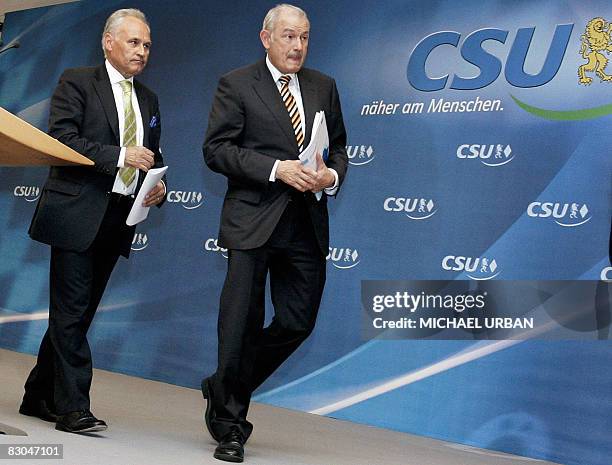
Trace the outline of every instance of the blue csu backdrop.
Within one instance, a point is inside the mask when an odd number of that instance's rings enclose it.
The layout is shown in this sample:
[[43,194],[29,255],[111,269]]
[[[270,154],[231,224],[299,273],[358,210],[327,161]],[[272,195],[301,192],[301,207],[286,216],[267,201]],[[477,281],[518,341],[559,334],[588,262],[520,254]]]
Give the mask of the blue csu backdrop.
[[[612,103],[612,83],[586,69],[579,83],[579,68],[592,51],[589,40],[581,38],[592,18],[612,19],[609,1],[368,1],[340,0],[333,2],[299,2],[310,14],[312,29],[308,65],[335,77],[341,94],[352,166],[339,197],[331,202],[332,244],[328,261],[328,282],[315,334],[260,390],[255,400],[412,433],[574,465],[609,465],[612,454],[612,347],[605,328],[578,341],[362,341],[360,287],[361,279],[598,279],[607,267],[611,188],[610,107],[595,108]],[[96,367],[192,387],[215,368],[217,305],[227,260],[215,242],[225,180],[204,167],[200,148],[216,83],[222,73],[264,57],[257,33],[270,1],[190,1],[89,1],[7,15],[4,42],[19,38],[23,47],[0,56],[0,105],[45,130],[50,94],[65,67],[101,64],[100,34],[104,20],[115,8],[139,6],[150,18],[154,42],[150,63],[141,79],[159,94],[162,109],[164,154],[169,165],[170,201],[138,230],[131,259],[118,265],[91,333]],[[28,239],[27,230],[47,170],[4,168],[0,170],[0,346],[34,354],[46,326],[49,248]],[[612,65],[598,70],[612,74]]]

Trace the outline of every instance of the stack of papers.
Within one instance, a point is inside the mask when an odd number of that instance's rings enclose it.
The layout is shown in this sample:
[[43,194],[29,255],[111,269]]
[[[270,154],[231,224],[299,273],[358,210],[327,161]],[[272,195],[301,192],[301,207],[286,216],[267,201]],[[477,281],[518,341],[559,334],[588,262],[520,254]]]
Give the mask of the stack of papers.
[[[316,156],[318,152],[320,154],[325,162],[327,160],[329,153],[329,138],[326,124],[326,120],[324,111],[318,111],[315,115],[310,142],[306,148],[300,153],[299,158],[303,165],[316,171],[317,169]],[[318,192],[314,194],[319,201],[322,196],[322,192]]]

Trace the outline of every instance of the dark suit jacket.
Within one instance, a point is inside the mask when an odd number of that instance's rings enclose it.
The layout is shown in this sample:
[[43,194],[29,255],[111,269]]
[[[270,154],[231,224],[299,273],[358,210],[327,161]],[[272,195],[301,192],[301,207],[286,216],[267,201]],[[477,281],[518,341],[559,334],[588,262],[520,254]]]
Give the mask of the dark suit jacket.
[[[105,66],[68,69],[62,75],[51,100],[49,127],[49,134],[74,150],[94,161],[94,167],[55,167],[51,168],[29,230],[30,236],[35,240],[67,250],[84,251],[91,245],[96,236],[107,208],[116,174],[120,150],[120,138],[117,111],[109,78]],[[157,95],[136,80],[134,84],[143,121],[144,135],[144,145],[155,153],[155,167],[163,166],[163,161],[159,148],[161,129]],[[135,227],[126,227],[121,240],[121,254],[128,257]],[[142,171],[139,176],[140,183],[144,177]]]
[[[264,59],[255,64],[232,71],[220,79],[210,114],[208,128],[203,148],[205,161],[211,169],[226,176],[228,185],[221,216],[219,245],[231,249],[249,249],[261,246],[268,240],[286,207],[292,191],[297,192],[281,181],[269,182],[269,177],[275,160],[297,159],[299,152],[288,113]],[[336,170],[341,185],[347,169],[346,136],[338,93],[333,79],[314,70],[302,69],[298,74],[306,121],[305,144],[310,140],[314,115],[319,109],[325,112],[330,144],[329,157],[325,165]],[[329,235],[327,205],[327,195],[318,202],[313,193],[307,193],[305,197],[321,251],[327,256],[329,245]]]

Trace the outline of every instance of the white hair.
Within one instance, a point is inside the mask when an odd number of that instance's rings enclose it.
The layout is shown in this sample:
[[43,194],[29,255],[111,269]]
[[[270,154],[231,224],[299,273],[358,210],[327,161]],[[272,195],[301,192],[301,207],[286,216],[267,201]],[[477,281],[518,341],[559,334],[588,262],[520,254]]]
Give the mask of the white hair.
[[124,19],[128,17],[132,17],[140,20],[146,24],[150,30],[150,26],[144,13],[138,9],[132,8],[127,9],[120,9],[112,13],[108,18],[105,24],[104,29],[102,35],[102,48],[106,56],[106,50],[104,44],[104,37],[107,33],[114,35],[117,29]]
[[269,31],[273,30],[277,19],[281,12],[291,12],[303,18],[309,22],[306,12],[300,8],[293,5],[287,4],[279,4],[274,7],[268,11],[263,21],[263,29]]

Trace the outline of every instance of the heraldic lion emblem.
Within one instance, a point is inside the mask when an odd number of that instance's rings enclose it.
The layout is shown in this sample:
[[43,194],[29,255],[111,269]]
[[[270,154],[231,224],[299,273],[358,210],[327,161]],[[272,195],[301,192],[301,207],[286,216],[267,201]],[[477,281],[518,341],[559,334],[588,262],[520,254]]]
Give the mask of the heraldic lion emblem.
[[590,85],[592,82],[592,78],[587,76],[586,73],[594,72],[601,80],[607,82],[612,81],[612,76],[605,73],[605,69],[609,60],[603,53],[607,53],[612,52],[611,34],[612,30],[609,23],[604,18],[598,17],[593,19],[587,24],[585,32],[581,37],[581,47],[580,52],[583,58],[588,59],[588,63],[580,66],[578,70],[579,83],[585,85]]

